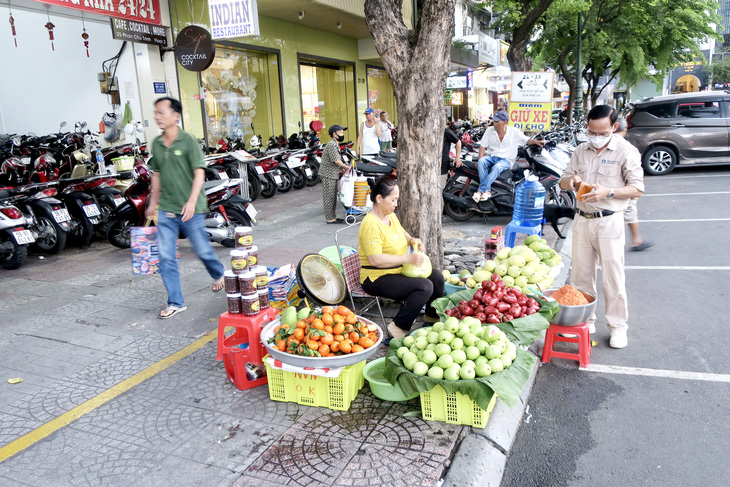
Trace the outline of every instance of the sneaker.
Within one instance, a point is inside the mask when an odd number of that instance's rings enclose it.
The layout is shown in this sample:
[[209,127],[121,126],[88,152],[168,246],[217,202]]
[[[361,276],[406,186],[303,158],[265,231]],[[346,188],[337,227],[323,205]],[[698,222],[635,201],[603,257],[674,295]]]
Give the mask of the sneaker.
[[595,322],[594,320],[590,320],[589,322],[588,320],[588,325],[589,333],[591,334],[595,334],[596,332]]
[[387,329],[390,334],[393,338],[400,339],[404,338],[407,334],[407,332],[396,325],[394,321],[392,321],[387,325]]
[[609,343],[610,347],[618,349],[626,347],[628,343],[627,332],[627,328],[623,327],[622,328],[612,329],[610,331],[610,339]]
[[476,203],[480,202],[482,197],[482,193],[478,191],[473,194],[472,198]]

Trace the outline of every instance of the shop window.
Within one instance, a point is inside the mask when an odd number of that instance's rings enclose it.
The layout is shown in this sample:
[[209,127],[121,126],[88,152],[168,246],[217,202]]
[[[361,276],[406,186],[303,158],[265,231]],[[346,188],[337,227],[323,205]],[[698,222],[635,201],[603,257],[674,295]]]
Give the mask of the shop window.
[[384,68],[368,66],[367,73],[368,106],[376,110],[384,110],[388,112],[390,121],[397,125],[397,118],[396,103],[390,78]]
[[203,86],[206,90],[204,122],[207,130],[209,145],[214,146],[221,139],[243,140],[248,148],[252,135],[261,136],[263,144],[270,137],[278,134],[282,129],[278,74],[269,57],[277,58],[275,54],[253,52],[218,46],[215,59],[210,67],[201,74]]
[[356,137],[355,116],[354,77],[352,65],[330,65],[322,62],[303,60],[300,64],[300,80],[301,86],[303,130],[308,130],[310,123],[316,120],[321,121],[325,128],[337,124],[350,127],[349,136],[352,138]]

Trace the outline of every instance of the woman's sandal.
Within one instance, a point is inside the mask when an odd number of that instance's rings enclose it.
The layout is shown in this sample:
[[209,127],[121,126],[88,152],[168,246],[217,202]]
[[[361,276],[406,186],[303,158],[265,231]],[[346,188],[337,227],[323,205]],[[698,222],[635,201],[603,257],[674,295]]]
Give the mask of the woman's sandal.
[[186,306],[178,307],[170,305],[160,312],[159,317],[161,319],[168,319],[186,310],[187,308]]
[[218,292],[224,288],[224,277],[221,277],[213,282],[212,289],[213,292]]

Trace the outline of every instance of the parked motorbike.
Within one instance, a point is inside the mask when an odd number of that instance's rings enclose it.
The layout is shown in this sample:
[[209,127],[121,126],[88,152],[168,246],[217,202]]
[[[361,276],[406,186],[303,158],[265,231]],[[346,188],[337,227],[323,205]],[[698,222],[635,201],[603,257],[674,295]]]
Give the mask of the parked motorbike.
[[31,248],[47,254],[56,254],[65,247],[68,232],[71,227],[72,218],[62,201],[54,197],[58,191],[55,183],[43,183],[22,186],[8,191],[11,202],[19,208],[30,222],[27,227],[33,234],[35,241],[31,244]]
[[25,228],[29,222],[18,208],[4,201],[10,195],[5,191],[0,189],[0,264],[3,268],[12,270],[21,267],[25,262],[27,258],[27,246],[35,241],[31,231]]

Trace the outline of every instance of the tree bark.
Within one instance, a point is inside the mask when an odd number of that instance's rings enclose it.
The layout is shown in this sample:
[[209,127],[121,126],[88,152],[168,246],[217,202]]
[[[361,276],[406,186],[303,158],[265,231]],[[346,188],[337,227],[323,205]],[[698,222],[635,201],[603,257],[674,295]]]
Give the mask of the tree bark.
[[567,121],[570,125],[573,121],[573,114],[575,99],[575,95],[576,79],[572,74],[567,64],[566,57],[571,48],[569,44],[558,56],[558,61],[561,72],[569,87],[569,96],[567,110],[568,108],[568,119]]
[[376,47],[393,86],[399,118],[397,162],[400,193],[397,214],[406,232],[424,241],[426,252],[435,268],[443,269],[443,244],[441,223],[443,203],[440,180],[441,153],[445,123],[444,97],[445,81],[450,65],[450,46],[455,0],[425,0],[421,1],[417,29],[409,30],[403,22],[401,11],[402,0],[365,0],[365,17]]
[[523,15],[523,20],[521,24],[515,27],[512,33],[512,39],[507,54],[508,61],[512,71],[529,71],[531,67],[531,63],[525,56],[527,47],[534,30],[534,27],[541,17],[555,0],[540,0],[536,6],[532,6],[533,0],[522,0],[522,6],[521,11]]

